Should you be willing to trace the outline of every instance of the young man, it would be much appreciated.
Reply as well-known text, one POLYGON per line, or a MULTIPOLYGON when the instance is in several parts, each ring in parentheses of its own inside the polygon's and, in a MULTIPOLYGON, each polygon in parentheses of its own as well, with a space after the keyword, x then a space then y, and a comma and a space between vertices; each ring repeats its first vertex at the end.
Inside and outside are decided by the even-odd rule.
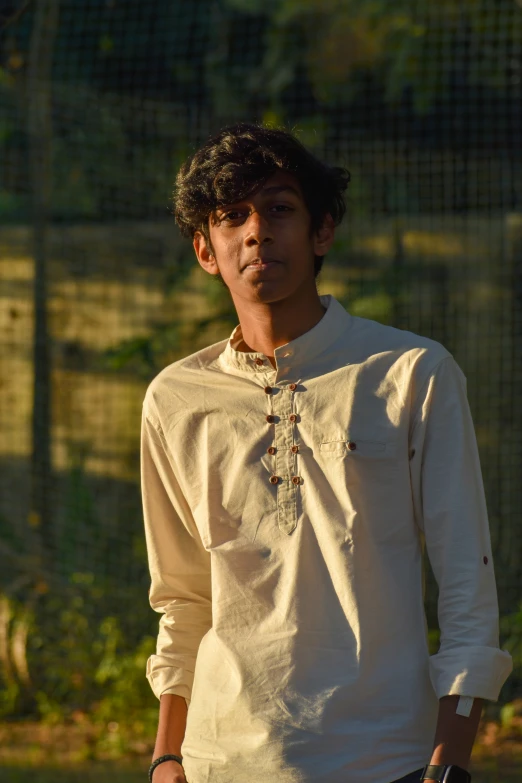
POLYGON ((483 699, 495 700, 511 669, 511 656, 498 648, 498 609, 485 501, 475 438, 462 373, 445 347, 429 339, 350 315, 332 295, 319 296, 315 280, 343 214, 348 172, 322 164, 287 132, 242 124, 222 130, 181 168, 176 186, 176 219, 184 234, 191 236, 200 266, 228 287, 240 321, 230 337, 168 366, 152 381, 143 403, 142 486, 153 608, 162 613, 156 653, 148 660, 147 675, 160 704, 159 727, 150 775, 154 783, 379 783, 431 780, 464 783, 483 699), (422 555, 424 541, 439 585, 440 650, 429 657, 423 604, 422 555))

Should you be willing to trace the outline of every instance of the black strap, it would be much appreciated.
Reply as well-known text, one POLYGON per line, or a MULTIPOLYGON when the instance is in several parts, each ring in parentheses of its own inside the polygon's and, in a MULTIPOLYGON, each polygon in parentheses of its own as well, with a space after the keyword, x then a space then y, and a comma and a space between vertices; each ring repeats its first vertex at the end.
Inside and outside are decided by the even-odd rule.
POLYGON ((180 764, 182 764, 182 757, 174 754, 166 754, 155 759, 150 766, 148 775, 149 783, 152 783, 152 776, 155 769, 158 765, 164 762, 172 760, 176 761, 180 764))
POLYGON ((436 783, 443 783, 445 774, 450 769, 450 778, 448 779, 448 783, 471 783, 471 775, 464 769, 455 765, 426 765, 421 775, 421 781, 425 780, 432 781, 436 783))

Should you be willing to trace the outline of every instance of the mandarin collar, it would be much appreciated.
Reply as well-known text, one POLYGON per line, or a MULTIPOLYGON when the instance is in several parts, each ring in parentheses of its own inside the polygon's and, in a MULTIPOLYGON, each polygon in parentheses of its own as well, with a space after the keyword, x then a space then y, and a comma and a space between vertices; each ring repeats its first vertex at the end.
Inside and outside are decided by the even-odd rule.
POLYGON ((327 309, 323 316, 313 328, 293 340, 275 349, 274 354, 277 369, 273 368, 265 354, 261 352, 245 352, 236 349, 243 341, 241 325, 237 325, 231 333, 220 359, 223 367, 238 371, 255 374, 284 372, 288 370, 297 371, 314 361, 317 356, 325 352, 341 333, 349 327, 352 317, 333 295, 327 294, 319 297, 322 305, 327 309))

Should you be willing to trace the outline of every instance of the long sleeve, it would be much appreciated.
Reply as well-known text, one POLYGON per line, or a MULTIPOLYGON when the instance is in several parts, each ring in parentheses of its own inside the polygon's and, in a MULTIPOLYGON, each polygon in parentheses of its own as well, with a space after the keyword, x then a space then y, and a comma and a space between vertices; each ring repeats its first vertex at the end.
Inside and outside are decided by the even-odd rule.
POLYGON ((211 599, 210 556, 203 546, 190 509, 180 487, 175 470, 175 462, 169 451, 159 423, 153 423, 144 411, 142 422, 141 449, 141 478, 145 531, 151 582, 149 597, 152 608, 161 614, 156 653, 148 659, 146 674, 153 691, 158 698, 165 693, 182 695, 190 703, 197 652, 202 638, 211 626, 211 599))
POLYGON ((496 701, 501 687, 512 670, 512 660, 508 652, 499 649, 498 622, 498 605, 486 504, 474 428, 467 398, 465 377, 452 357, 447 357, 440 362, 422 387, 413 412, 413 423, 410 434, 410 468, 416 521, 424 534, 428 554, 439 589, 438 616, 441 635, 439 652, 430 657, 430 675, 437 697, 454 694, 467 695, 496 701))

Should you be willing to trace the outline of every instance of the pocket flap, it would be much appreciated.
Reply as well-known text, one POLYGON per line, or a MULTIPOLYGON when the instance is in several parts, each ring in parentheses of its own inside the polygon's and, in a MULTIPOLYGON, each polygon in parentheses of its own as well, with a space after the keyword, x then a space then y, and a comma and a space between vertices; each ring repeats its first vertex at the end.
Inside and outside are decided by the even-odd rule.
POLYGON ((388 445, 384 442, 355 438, 347 439, 325 440, 320 443, 320 452, 328 454, 355 455, 359 454, 364 456, 381 455, 386 451, 388 445))

